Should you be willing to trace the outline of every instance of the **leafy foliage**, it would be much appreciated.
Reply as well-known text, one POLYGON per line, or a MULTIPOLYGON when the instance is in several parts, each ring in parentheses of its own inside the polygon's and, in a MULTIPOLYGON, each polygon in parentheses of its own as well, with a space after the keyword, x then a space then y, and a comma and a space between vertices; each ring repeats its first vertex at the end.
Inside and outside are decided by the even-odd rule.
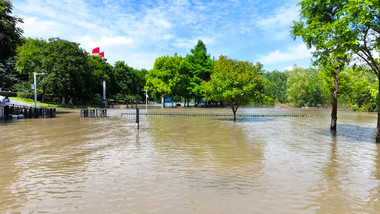
POLYGON ((210 81, 210 76, 212 72, 214 62, 211 60, 210 55, 207 54, 207 50, 205 45, 200 39, 196 46, 191 50, 191 54, 186 56, 187 67, 188 71, 188 81, 186 81, 188 92, 191 98, 196 98, 199 102, 202 95, 201 92, 201 85, 203 81, 210 81))
MULTIPOLYGON (((105 59, 98 56, 93 56, 89 55, 87 59, 88 59, 88 63, 91 71, 92 71, 92 75, 94 79, 93 86, 94 92, 96 95, 94 96, 100 99, 102 98, 102 91, 103 85, 102 87, 103 78, 109 79, 109 76, 112 71, 113 67, 113 66, 108 63, 105 59)), ((110 87, 108 83, 106 87, 110 87)))
MULTIPOLYGON (((20 28, 15 26, 19 23, 23 23, 22 19, 18 17, 12 16, 13 4, 8 0, 0 0, 0 60, 5 60, 15 56, 16 52, 16 49, 18 45, 22 44, 21 36, 24 31, 20 28)), ((5 62, 0 62, 3 63, 5 62)))
POLYGON ((12 15, 13 5, 9 0, 0 0, 0 88, 10 90, 14 84, 18 83, 19 77, 18 73, 15 69, 15 61, 13 57, 15 56, 17 46, 22 44, 23 41, 21 37, 23 30, 15 25, 23 22, 21 18, 12 15))
POLYGON ((145 85, 145 78, 146 70, 137 70, 130 67, 122 61, 119 61, 115 63, 115 66, 110 70, 109 77, 109 95, 117 99, 122 99, 130 101, 134 101, 137 95, 141 97, 143 89, 145 85))
POLYGON ((369 67, 361 66, 359 67, 355 66, 344 70, 341 74, 340 78, 342 83, 342 95, 340 98, 341 102, 346 104, 347 106, 351 107, 355 110, 362 111, 377 111, 378 90, 377 86, 378 84, 378 80, 375 75, 371 72, 369 67))
POLYGON ((288 88, 287 92, 289 101, 298 107, 301 107, 305 105, 311 105, 324 103, 325 98, 323 92, 321 81, 318 75, 318 71, 312 68, 306 69, 298 67, 294 67, 293 70, 289 71, 288 84, 287 86, 288 88))
POLYGON ((284 72, 276 71, 277 70, 270 72, 265 72, 263 77, 264 77, 266 81, 266 85, 265 94, 266 96, 275 100, 276 102, 281 103, 286 103, 287 99, 287 82, 289 75, 289 73, 285 71, 284 72))
POLYGON ((234 120, 236 120, 236 112, 239 106, 252 100, 259 100, 262 98, 264 89, 264 83, 262 65, 258 63, 254 66, 251 62, 246 62, 229 59, 225 56, 221 56, 215 65, 214 70, 211 76, 211 80, 207 82, 203 81, 202 88, 206 100, 223 101, 230 106, 234 114, 234 120))
POLYGON ((149 70, 146 76, 146 84, 145 88, 151 93, 154 98, 159 99, 164 96, 174 96, 182 93, 183 94, 185 90, 182 84, 187 78, 186 73, 186 62, 184 58, 176 54, 172 57, 168 56, 164 56, 156 59, 153 69, 149 70))
POLYGON ((67 98, 74 102, 83 102, 90 101, 93 95, 95 79, 93 75, 87 59, 88 55, 77 43, 71 42, 57 38, 53 38, 46 41, 42 40, 28 39, 26 43, 18 48, 18 54, 16 68, 22 73, 27 73, 32 81, 33 76, 33 72, 43 72, 47 74, 43 77, 40 77, 40 85, 43 91, 62 97, 62 104, 65 104, 67 98))

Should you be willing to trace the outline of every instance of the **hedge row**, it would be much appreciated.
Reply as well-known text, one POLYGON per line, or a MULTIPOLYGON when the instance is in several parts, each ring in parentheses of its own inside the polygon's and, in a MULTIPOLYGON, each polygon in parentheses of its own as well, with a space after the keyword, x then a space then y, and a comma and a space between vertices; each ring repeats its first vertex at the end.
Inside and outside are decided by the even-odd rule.
POLYGON ((0 91, 0 95, 3 96, 13 97, 17 97, 17 92, 10 92, 4 91, 0 91))

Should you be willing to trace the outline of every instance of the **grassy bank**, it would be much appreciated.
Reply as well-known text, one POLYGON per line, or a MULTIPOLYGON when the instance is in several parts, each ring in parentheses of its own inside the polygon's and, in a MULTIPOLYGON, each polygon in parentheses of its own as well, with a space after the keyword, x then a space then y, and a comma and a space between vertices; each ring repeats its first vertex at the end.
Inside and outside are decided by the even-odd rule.
MULTIPOLYGON (((37 101, 37 106, 42 107, 50 108, 65 109, 70 109, 89 108, 98 108, 101 106, 91 105, 78 105, 60 104, 44 102, 41 102, 37 101)), ((33 105, 35 104, 33 99, 29 99, 17 97, 10 97, 10 99, 15 101, 22 102, 26 104, 33 105)))

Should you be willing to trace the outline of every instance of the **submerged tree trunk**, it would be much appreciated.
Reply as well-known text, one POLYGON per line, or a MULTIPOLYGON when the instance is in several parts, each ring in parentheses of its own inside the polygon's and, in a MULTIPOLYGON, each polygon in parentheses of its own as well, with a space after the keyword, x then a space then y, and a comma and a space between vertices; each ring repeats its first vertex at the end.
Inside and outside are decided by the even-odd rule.
POLYGON ((234 103, 230 103, 230 106, 233 112, 234 122, 236 122, 236 113, 238 109, 239 105, 237 105, 234 103))
POLYGON ((339 81, 339 75, 340 69, 339 65, 337 66, 335 66, 334 83, 334 89, 332 98, 332 106, 331 121, 330 130, 336 132, 337 122, 337 101, 338 97, 339 81))

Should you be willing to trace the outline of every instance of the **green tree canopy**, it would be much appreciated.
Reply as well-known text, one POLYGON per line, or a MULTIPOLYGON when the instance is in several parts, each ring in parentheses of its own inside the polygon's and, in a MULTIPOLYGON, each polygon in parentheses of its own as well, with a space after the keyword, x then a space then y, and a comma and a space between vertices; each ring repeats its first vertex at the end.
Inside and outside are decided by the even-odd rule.
POLYGON ((318 75, 318 71, 311 68, 307 69, 299 67, 294 67, 293 70, 289 71, 288 84, 288 90, 287 92, 289 101, 299 107, 306 105, 322 104, 325 103, 325 94, 324 96, 321 80, 318 75))
POLYGON ((108 63, 107 63, 106 59, 102 58, 103 57, 89 55, 88 58, 88 63, 90 67, 90 70, 92 70, 92 75, 94 79, 94 84, 93 88, 94 88, 96 94, 95 96, 99 99, 101 99, 102 95, 102 88, 103 77, 109 79, 109 76, 112 71, 113 67, 108 63))
POLYGON ((15 25, 23 22, 21 18, 12 15, 13 5, 9 0, 0 0, 0 60, 4 60, 15 56, 17 46, 22 43, 21 36, 24 31, 20 28, 15 25))
POLYGON ((202 95, 201 92, 201 87, 202 81, 210 81, 210 76, 212 72, 214 62, 209 58, 211 57, 207 53, 206 45, 200 40, 199 40, 196 46, 191 50, 191 54, 187 55, 186 58, 188 71, 189 73, 188 92, 192 98, 196 98, 199 102, 202 95))
POLYGON ((287 89, 287 81, 289 74, 289 73, 285 71, 284 72, 276 71, 277 70, 270 72, 265 72, 263 77, 267 80, 266 84, 267 86, 265 90, 265 95, 273 99, 277 102, 281 103, 285 103, 287 100, 287 93, 286 95, 287 89))
POLYGON ((378 87, 378 80, 371 70, 368 66, 352 66, 342 71, 340 77, 341 86, 342 90, 341 94, 340 101, 355 110, 366 111, 377 111, 378 87))
POLYGON ((168 56, 164 56, 156 59, 153 69, 149 70, 146 76, 146 85, 145 87, 148 91, 154 98, 159 99, 163 96, 175 96, 180 95, 183 90, 183 85, 180 84, 183 79, 186 78, 186 75, 182 75, 186 73, 186 60, 180 56, 176 54, 172 57, 168 56))
POLYGON ((22 40, 21 36, 23 32, 21 28, 17 27, 17 23, 22 23, 22 19, 16 16, 13 16, 12 13, 13 8, 12 3, 8 0, 0 0, 0 88, 11 89, 14 84, 18 81, 18 73, 15 69, 15 61, 13 57, 15 56, 17 46, 22 44, 22 40))
POLYGON ((334 131, 336 130, 337 120, 337 105, 339 84, 338 79, 339 73, 342 69, 349 61, 349 46, 345 44, 343 36, 351 36, 348 32, 344 35, 343 34, 347 30, 341 25, 335 23, 340 17, 339 12, 343 7, 344 1, 337 0, 333 1, 329 0, 304 0, 299 3, 301 7, 300 14, 301 20, 293 23, 291 35, 295 38, 300 36, 309 48, 314 47, 313 56, 314 56, 315 64, 319 65, 323 70, 334 77, 334 89, 332 93, 332 104, 331 124, 330 129, 334 131), (335 72, 330 72, 331 70, 335 72))
POLYGON ((31 80, 33 76, 33 72, 43 72, 47 74, 43 76, 40 82, 41 88, 46 92, 62 98, 62 104, 66 103, 66 98, 73 102, 85 102, 91 100, 94 94, 95 80, 91 69, 88 62, 88 53, 79 47, 79 44, 57 38, 52 38, 47 41, 35 39, 28 39, 26 43, 18 48, 18 53, 16 67, 21 73, 29 74, 31 80))
POLYGON ((117 61, 114 66, 114 67, 109 75, 109 82, 108 86, 110 95, 115 98, 129 100, 127 101, 132 101, 131 97, 136 97, 138 94, 140 98, 143 93, 143 91, 145 84, 145 78, 146 70, 137 70, 129 66, 122 61, 117 61))
POLYGON ((224 56, 220 56, 214 67, 214 70, 211 76, 211 80, 207 82, 205 80, 202 84, 202 88, 203 94, 206 100, 223 101, 232 108, 234 116, 234 121, 236 121, 236 112, 239 106, 252 100, 259 100, 262 98, 264 90, 264 83, 262 66, 259 62, 255 65, 250 62, 239 61, 230 59, 224 56))

